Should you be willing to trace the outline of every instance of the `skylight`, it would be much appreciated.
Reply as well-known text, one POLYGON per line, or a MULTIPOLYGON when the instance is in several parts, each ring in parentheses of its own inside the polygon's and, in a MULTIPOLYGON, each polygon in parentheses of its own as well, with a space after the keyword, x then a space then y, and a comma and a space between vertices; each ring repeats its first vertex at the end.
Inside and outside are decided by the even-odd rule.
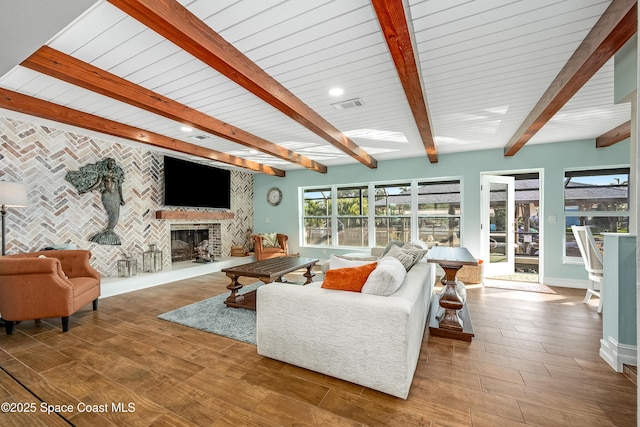
POLYGON ((350 138, 361 138, 373 140, 388 141, 404 143, 409 143, 406 137, 403 132, 390 131, 367 129, 358 129, 344 132, 344 135, 350 138))

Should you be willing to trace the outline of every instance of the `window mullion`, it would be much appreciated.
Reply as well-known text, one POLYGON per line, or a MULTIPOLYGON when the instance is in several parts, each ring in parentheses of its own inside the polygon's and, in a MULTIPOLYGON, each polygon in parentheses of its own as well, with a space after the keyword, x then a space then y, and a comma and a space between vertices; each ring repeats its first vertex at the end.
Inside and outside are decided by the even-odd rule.
POLYGON ((373 183, 369 183, 368 188, 368 243, 369 247, 375 247, 375 192, 375 186, 373 183))
POLYGON ((415 180, 411 182, 410 211, 410 241, 414 241, 418 240, 418 182, 415 180))
POLYGON ((334 185, 331 188, 331 242, 331 246, 338 247, 338 214, 337 195, 338 187, 334 185))

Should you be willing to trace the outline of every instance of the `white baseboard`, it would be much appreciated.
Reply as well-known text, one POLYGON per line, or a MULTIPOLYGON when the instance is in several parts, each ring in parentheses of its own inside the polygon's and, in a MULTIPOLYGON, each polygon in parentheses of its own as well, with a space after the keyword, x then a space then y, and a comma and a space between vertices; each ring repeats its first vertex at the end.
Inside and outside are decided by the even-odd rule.
POLYGON ((182 263, 174 268, 153 273, 140 273, 136 276, 127 278, 110 277, 101 279, 101 294, 100 298, 104 298, 130 292, 189 278, 195 277, 220 271, 222 269, 255 261, 254 257, 226 257, 217 261, 205 264, 191 263, 182 263))
POLYGON ((610 337, 608 337, 600 340, 601 345, 599 355, 617 372, 622 372, 624 364, 635 366, 637 366, 637 347, 618 343, 617 341, 610 337))

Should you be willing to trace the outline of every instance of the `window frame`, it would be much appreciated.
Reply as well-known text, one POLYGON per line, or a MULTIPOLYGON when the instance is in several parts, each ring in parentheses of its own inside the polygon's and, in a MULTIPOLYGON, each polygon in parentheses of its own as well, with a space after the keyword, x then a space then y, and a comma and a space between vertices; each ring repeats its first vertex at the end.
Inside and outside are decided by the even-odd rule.
POLYGON ((418 240, 419 233, 418 218, 425 215, 419 215, 418 208, 418 190, 419 184, 427 184, 431 182, 441 183, 446 182, 458 183, 460 191, 460 213, 459 218, 460 240, 462 244, 464 210, 463 206, 464 180, 462 176, 422 178, 380 181, 365 183, 352 183, 298 187, 299 201, 299 231, 301 247, 316 248, 347 249, 355 250, 360 249, 369 249, 376 246, 375 236, 376 232, 375 195, 376 187, 397 185, 408 186, 411 190, 410 201, 410 214, 398 216, 410 219, 410 240, 418 240), (338 220, 340 216, 337 209, 331 209, 331 244, 314 244, 306 242, 305 213, 305 194, 310 191, 317 190, 331 190, 331 205, 337 207, 339 190, 352 188, 367 187, 368 191, 368 212, 366 216, 368 223, 368 246, 340 246, 338 240, 338 220))
MULTIPOLYGON (((373 242, 370 238, 369 244, 373 247, 377 247, 378 235, 379 230, 377 224, 378 220, 383 219, 387 221, 387 229, 395 219, 396 220, 402 222, 408 219, 409 223, 409 241, 414 240, 413 226, 415 221, 413 213, 414 213, 413 195, 415 191, 414 187, 414 182, 410 181, 395 181, 397 182, 385 183, 375 183, 374 188, 373 201, 374 205, 373 214, 373 223, 374 229, 373 242), (400 187, 408 187, 410 191, 409 213, 395 214, 387 212, 383 214, 377 214, 375 206, 377 202, 377 190, 387 188, 396 188, 400 189, 400 187)), ((403 236, 390 236, 387 230, 387 242, 380 246, 384 247, 391 240, 398 240, 405 241, 403 236)), ((390 194, 386 193, 386 197, 401 196, 401 192, 397 194, 390 194)))
POLYGON ((417 215, 417 219, 415 224, 416 230, 416 235, 420 238, 420 220, 432 218, 435 219, 445 219, 448 221, 457 220, 458 238, 458 244, 452 246, 462 246, 462 226, 463 222, 462 217, 462 179, 455 180, 457 179, 446 180, 434 179, 432 180, 418 180, 416 188, 415 195, 417 203, 416 206, 418 208, 417 215), (444 214, 435 212, 431 213, 423 213, 419 210, 420 202, 420 198, 419 189, 423 186, 427 185, 452 184, 457 184, 459 188, 460 199, 458 203, 458 207, 459 213, 449 213, 444 214))
POLYGON ((346 231, 347 227, 342 220, 355 219, 360 219, 363 223, 360 228, 361 232, 365 230, 364 223, 366 223, 366 230, 367 242, 369 238, 369 229, 368 225, 369 217, 368 213, 369 207, 369 186, 365 184, 361 185, 347 186, 340 186, 335 188, 336 200, 336 239, 335 241, 338 247, 362 248, 363 246, 340 244, 340 233, 342 226, 346 231), (340 201, 346 199, 338 193, 342 191, 351 191, 356 190, 360 192, 359 201, 360 199, 359 205, 360 215, 354 215, 346 214, 340 212, 340 201), (367 195, 365 196, 362 195, 363 190, 367 195), (367 213, 364 212, 366 208, 367 213))
POLYGON ((301 205, 300 209, 299 224, 301 231, 301 246, 326 247, 332 247, 332 244, 328 245, 308 245, 306 242, 306 228, 305 226, 307 219, 317 219, 324 220, 328 219, 331 225, 329 238, 331 242, 335 241, 333 234, 333 221, 335 210, 333 207, 335 206, 335 190, 332 186, 323 186, 304 188, 300 188, 300 195, 301 205), (327 215, 306 215, 305 206, 306 202, 305 194, 307 191, 312 192, 319 192, 321 193, 328 190, 331 193, 329 198, 324 198, 331 213, 327 215))
MULTIPOLYGON (((563 263, 570 264, 582 264, 583 260, 579 253, 575 256, 567 255, 567 247, 568 223, 570 219, 577 219, 581 217, 600 218, 625 217, 630 221, 631 220, 630 191, 629 179, 631 178, 631 172, 629 164, 620 166, 593 167, 573 168, 568 168, 563 171, 563 227, 565 230, 562 241, 563 247, 562 251, 563 263), (588 176, 593 177, 611 175, 622 175, 627 174, 627 206, 626 210, 608 210, 604 211, 600 210, 588 210, 584 211, 567 209, 566 186, 568 175, 579 176, 588 176)), ((606 188, 604 186, 595 188, 606 188)))

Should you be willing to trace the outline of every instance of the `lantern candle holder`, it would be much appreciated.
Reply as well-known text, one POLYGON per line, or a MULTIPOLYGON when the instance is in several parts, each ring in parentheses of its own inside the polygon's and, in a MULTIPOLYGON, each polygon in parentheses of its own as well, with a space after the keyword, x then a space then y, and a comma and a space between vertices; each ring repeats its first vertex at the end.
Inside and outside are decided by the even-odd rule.
POLYGON ((157 249, 156 244, 149 244, 149 250, 143 253, 143 272, 154 272, 161 271, 163 267, 163 256, 162 251, 157 249))
POLYGON ((121 259, 117 261, 118 271, 118 277, 132 277, 137 275, 137 260, 131 256, 125 255, 125 258, 121 259))

